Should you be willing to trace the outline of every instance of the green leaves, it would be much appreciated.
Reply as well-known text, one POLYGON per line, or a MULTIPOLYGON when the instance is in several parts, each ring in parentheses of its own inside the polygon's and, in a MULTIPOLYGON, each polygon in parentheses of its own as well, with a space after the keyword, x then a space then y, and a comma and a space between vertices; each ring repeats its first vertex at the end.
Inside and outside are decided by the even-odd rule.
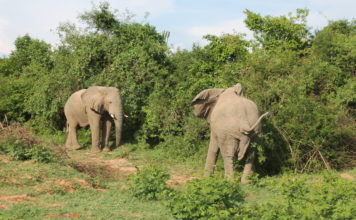
POLYGON ((256 13, 246 10, 245 13, 247 16, 245 22, 248 28, 253 31, 256 39, 264 48, 269 49, 273 49, 277 47, 281 47, 287 49, 298 50, 302 50, 308 47, 310 40, 310 34, 307 26, 306 25, 306 18, 309 12, 307 9, 297 9, 295 17, 290 13, 288 17, 286 16, 275 17, 269 16, 262 16, 256 13))
POLYGON ((150 165, 138 170, 138 174, 131 176, 131 184, 129 190, 133 196, 141 199, 152 200, 162 199, 163 198, 170 194, 171 190, 167 187, 166 182, 170 176, 166 171, 161 168, 157 166, 150 165))
POLYGON ((169 205, 172 215, 177 219, 233 219, 233 217, 237 212, 243 201, 243 194, 239 186, 237 181, 229 181, 221 178, 209 177, 207 178, 199 179, 195 179, 188 183, 187 184, 185 190, 182 192, 178 192, 172 200, 169 205))
POLYGON ((46 163, 53 162, 54 160, 53 152, 48 148, 38 145, 34 145, 30 143, 27 143, 25 139, 16 139, 12 137, 8 137, 4 142, 0 144, 0 152, 3 153, 10 155, 14 160, 18 160, 22 161, 27 160, 33 160, 40 163, 46 163))

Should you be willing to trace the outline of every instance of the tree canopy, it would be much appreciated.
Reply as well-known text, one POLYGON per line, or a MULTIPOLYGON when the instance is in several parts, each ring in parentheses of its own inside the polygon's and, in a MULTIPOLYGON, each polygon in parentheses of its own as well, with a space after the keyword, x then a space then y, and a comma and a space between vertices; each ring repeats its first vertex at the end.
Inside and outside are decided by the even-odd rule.
POLYGON ((246 16, 245 23, 254 34, 254 39, 246 40, 243 35, 237 34, 209 35, 205 36, 209 43, 205 46, 195 46, 190 50, 179 50, 173 54, 166 42, 167 33, 160 33, 151 24, 135 22, 130 15, 122 17, 105 2, 89 11, 84 13, 79 17, 87 27, 79 28, 69 23, 61 25, 58 29, 61 40, 59 47, 52 48, 49 44, 26 35, 18 38, 15 43, 15 49, 8 57, 0 58, 0 118, 7 116, 8 120, 28 123, 39 132, 50 132, 63 131, 65 123, 63 107, 67 99, 74 91, 94 85, 113 86, 120 89, 124 102, 124 111, 128 116, 124 125, 124 139, 139 142, 143 147, 163 149, 169 155, 185 158, 200 154, 206 147, 209 134, 209 128, 206 122, 193 116, 190 104, 192 98, 202 90, 209 88, 226 88, 238 82, 242 83, 246 89, 245 94, 256 102, 262 112, 272 110, 276 114, 263 122, 263 132, 252 147, 257 148, 259 168, 266 174, 278 172, 282 169, 291 169, 301 172, 325 168, 342 168, 355 165, 356 73, 356 24, 354 20, 331 21, 326 27, 313 33, 306 23, 308 9, 297 9, 294 16, 291 12, 286 16, 262 16, 249 10, 245 10, 246 16))

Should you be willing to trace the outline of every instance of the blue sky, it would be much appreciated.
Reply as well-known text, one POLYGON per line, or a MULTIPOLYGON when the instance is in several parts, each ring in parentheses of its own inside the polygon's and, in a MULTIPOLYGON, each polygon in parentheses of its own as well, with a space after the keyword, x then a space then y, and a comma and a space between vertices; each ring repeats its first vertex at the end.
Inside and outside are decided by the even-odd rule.
MULTIPOLYGON (((127 10, 136 15, 134 20, 147 22, 156 27, 159 32, 165 30, 170 32, 169 44, 173 48, 181 47, 189 50, 194 42, 204 46, 203 35, 208 34, 219 35, 223 33, 246 33, 250 38, 250 33, 243 23, 246 14, 242 12, 246 9, 265 15, 271 15, 276 16, 285 15, 289 12, 294 12, 298 8, 307 8, 311 11, 307 22, 314 29, 319 29, 326 25, 329 20, 346 19, 350 20, 356 17, 356 0, 351 0, 107 0, 113 9, 117 9, 121 14, 127 10), (150 15, 145 18, 147 11, 150 15)), ((0 55, 8 55, 14 48, 13 42, 17 37, 28 34, 32 37, 43 40, 54 45, 58 44, 59 39, 56 30, 60 23, 69 22, 79 24, 78 15, 93 8, 93 4, 96 5, 103 0, 0 0, 0 55)))

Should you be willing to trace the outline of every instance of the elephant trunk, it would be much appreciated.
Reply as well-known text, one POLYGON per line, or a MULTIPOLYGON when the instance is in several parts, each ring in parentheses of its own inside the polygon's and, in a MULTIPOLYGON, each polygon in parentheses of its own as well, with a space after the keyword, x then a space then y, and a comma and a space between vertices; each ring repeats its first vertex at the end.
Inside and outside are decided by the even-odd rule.
POLYGON ((245 133, 247 135, 256 128, 256 127, 261 121, 265 116, 272 114, 273 113, 269 111, 261 115, 253 126, 248 130, 244 130, 243 133, 245 133))
POLYGON ((116 139, 115 144, 116 142, 116 146, 117 148, 120 144, 122 131, 122 116, 121 119, 116 119, 115 122, 115 133, 116 139))
POLYGON ((115 123, 115 133, 116 139, 115 144, 116 142, 116 147, 118 147, 120 145, 122 133, 123 117, 122 107, 120 105, 120 107, 118 112, 119 113, 114 116, 116 117, 114 121, 115 123))

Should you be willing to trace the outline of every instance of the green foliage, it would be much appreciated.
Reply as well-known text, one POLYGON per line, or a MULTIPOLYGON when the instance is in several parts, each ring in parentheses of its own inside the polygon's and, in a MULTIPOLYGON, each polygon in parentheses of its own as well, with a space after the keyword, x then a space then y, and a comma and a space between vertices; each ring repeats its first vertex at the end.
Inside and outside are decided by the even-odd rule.
POLYGON ((172 200, 169 205, 170 210, 173 216, 177 219, 230 219, 234 216, 244 200, 242 191, 237 181, 229 181, 222 178, 209 177, 202 179, 195 179, 188 183, 187 184, 183 192, 177 192, 177 193, 172 200))
POLYGON ((322 176, 318 176, 312 179, 312 178, 305 176, 285 175, 278 179, 268 179, 262 183, 276 194, 282 196, 282 198, 265 203, 256 204, 253 206, 247 206, 238 216, 253 219, 273 219, 277 218, 282 219, 353 219, 356 213, 356 207, 355 209, 356 200, 355 185, 352 181, 341 179, 337 173, 325 172, 322 176))
POLYGON ((131 179, 132 182, 129 189, 132 195, 135 197, 146 200, 155 200, 166 197, 171 193, 171 191, 166 184, 166 182, 170 177, 168 173, 160 167, 151 165, 138 170, 137 175, 133 175, 131 179))
POLYGON ((33 160, 39 163, 46 163, 53 162, 54 160, 53 152, 48 148, 38 145, 34 145, 30 143, 29 143, 24 139, 16 139, 12 137, 10 137, 2 143, 0 145, 0 152, 10 155, 14 160, 24 161, 25 160, 33 160))
POLYGON ((278 47, 282 47, 286 49, 298 50, 305 49, 309 44, 310 38, 310 34, 306 25, 306 18, 309 12, 307 9, 296 9, 296 14, 294 17, 290 12, 288 17, 286 16, 275 17, 269 16, 262 17, 262 16, 256 13, 246 10, 245 13, 247 16, 245 22, 248 28, 253 31, 256 39, 264 48, 268 49, 272 49, 278 47))
POLYGON ((16 49, 7 58, 0 58, 0 121, 6 116, 11 121, 27 122, 39 132, 46 133, 57 132, 65 127, 63 107, 71 93, 93 85, 113 86, 120 89, 124 104, 125 119, 123 129, 123 138, 151 148, 160 148, 169 157, 184 159, 203 153, 209 139, 209 125, 204 121, 193 116, 190 102, 197 93, 208 88, 227 88, 239 82, 244 86, 246 96, 257 103, 261 112, 272 110, 276 115, 263 120, 263 133, 259 135, 260 139, 252 144, 257 150, 258 171, 263 174, 277 173, 284 169, 293 169, 301 172, 317 170, 321 168, 348 168, 355 162, 354 150, 356 97, 354 92, 356 84, 355 73, 356 29, 355 21, 334 21, 313 35, 306 24, 308 9, 297 9, 295 14, 290 13, 286 16, 262 16, 249 10, 245 10, 247 27, 254 32, 255 39, 248 41, 240 34, 207 35, 208 44, 203 47, 193 46, 192 50, 179 50, 173 54, 169 49, 164 34, 158 33, 155 27, 149 24, 134 22, 131 14, 121 15, 104 2, 79 16, 85 27, 79 28, 69 23, 62 25, 57 29, 62 42, 52 50, 49 44, 26 35, 17 39, 15 43, 16 49))

